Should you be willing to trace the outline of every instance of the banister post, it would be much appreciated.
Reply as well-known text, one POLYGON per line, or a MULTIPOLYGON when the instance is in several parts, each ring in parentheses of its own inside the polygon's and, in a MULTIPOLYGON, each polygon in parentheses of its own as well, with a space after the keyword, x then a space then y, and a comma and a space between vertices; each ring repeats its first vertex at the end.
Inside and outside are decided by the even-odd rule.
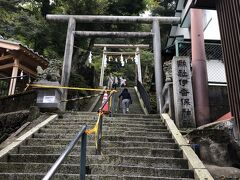
POLYGON ((84 132, 82 136, 81 143, 80 159, 80 180, 85 180, 86 168, 86 154, 87 138, 87 134, 84 132))
POLYGON ((97 141, 96 146, 96 155, 101 155, 101 147, 102 133, 102 116, 103 116, 101 113, 99 121, 97 134, 97 138, 96 143, 97 141))

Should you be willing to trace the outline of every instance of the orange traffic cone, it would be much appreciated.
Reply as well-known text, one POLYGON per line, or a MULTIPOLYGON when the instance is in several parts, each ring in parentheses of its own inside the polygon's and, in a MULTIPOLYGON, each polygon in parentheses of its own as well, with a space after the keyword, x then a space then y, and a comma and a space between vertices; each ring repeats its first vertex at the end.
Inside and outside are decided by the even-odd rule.
MULTIPOLYGON (((104 114, 108 114, 109 113, 108 102, 107 102, 103 108, 103 112, 104 114)), ((102 105, 108 98, 108 94, 106 90, 103 96, 102 105)))

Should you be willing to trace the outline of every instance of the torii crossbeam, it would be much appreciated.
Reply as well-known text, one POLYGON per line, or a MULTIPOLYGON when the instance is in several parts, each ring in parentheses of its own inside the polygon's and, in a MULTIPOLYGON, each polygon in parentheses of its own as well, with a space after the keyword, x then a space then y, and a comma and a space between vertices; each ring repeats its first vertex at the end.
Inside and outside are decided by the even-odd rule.
POLYGON ((138 80, 142 83, 141 63, 140 58, 140 48, 149 48, 149 45, 147 44, 94 44, 94 47, 103 47, 103 54, 101 70, 99 86, 103 86, 104 72, 104 62, 107 54, 108 55, 135 55, 135 59, 136 58, 138 63, 137 64, 138 80), (106 52, 107 48, 129 48, 136 49, 136 52, 106 52))

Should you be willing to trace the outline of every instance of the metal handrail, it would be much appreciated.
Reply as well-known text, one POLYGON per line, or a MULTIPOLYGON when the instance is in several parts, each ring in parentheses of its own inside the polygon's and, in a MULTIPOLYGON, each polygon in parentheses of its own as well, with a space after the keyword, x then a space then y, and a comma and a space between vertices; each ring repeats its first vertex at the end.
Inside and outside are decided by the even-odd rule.
MULTIPOLYGON (((87 125, 84 125, 81 130, 69 144, 65 150, 60 156, 47 173, 42 180, 48 180, 53 177, 59 167, 67 156, 69 154, 80 138, 81 136, 82 138, 81 142, 80 169, 80 178, 81 180, 85 180, 85 176, 86 170, 85 165, 86 167, 86 154, 87 136, 86 132, 87 128, 87 125)), ((100 107, 98 111, 99 115, 99 119, 97 123, 96 138, 97 136, 96 143, 96 155, 100 155, 101 153, 101 149, 102 129, 102 124, 103 114, 102 112, 103 108, 110 99, 112 96, 112 95, 117 91, 113 90, 108 97, 103 103, 101 107, 100 107)))
POLYGON ((117 90, 112 90, 114 91, 111 91, 108 97, 103 103, 101 107, 99 108, 98 112, 102 112, 103 108, 113 95, 116 91, 117 90))
POLYGON ((149 96, 141 82, 137 81, 137 88, 143 101, 146 108, 149 114, 151 111, 150 99, 149 96))
POLYGON ((96 138, 97 136, 96 145, 96 155, 101 155, 101 148, 102 132, 103 116, 103 108, 106 104, 109 100, 110 102, 110 100, 116 91, 117 90, 112 90, 114 91, 111 91, 109 96, 108 97, 103 103, 101 107, 100 107, 98 111, 99 115, 99 119, 97 131, 96 138))
POLYGON ((76 144, 80 138, 81 137, 82 137, 81 146, 81 154, 80 159, 81 157, 80 164, 80 179, 83 180, 85 179, 85 174, 86 156, 86 152, 87 136, 85 133, 87 126, 88 125, 84 125, 81 130, 69 144, 65 150, 57 160, 51 168, 44 177, 43 180, 49 180, 56 172, 59 167, 62 163, 63 161, 66 157, 71 151, 76 144))

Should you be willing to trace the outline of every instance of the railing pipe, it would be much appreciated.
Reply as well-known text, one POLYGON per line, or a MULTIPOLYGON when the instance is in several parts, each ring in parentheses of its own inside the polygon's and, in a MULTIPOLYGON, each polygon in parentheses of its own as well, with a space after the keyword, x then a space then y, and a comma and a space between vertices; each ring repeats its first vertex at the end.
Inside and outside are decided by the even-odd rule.
POLYGON ((146 108, 149 114, 151 111, 150 99, 148 94, 149 93, 147 93, 145 88, 144 87, 141 82, 137 81, 137 88, 143 101, 146 108))
POLYGON ((112 91, 108 97, 103 103, 101 107, 99 108, 98 112, 101 112, 103 108, 110 99, 111 97, 115 92, 116 91, 112 91))
POLYGON ((111 117, 113 117, 115 112, 115 104, 116 94, 113 94, 112 97, 111 111, 111 117))
MULTIPOLYGON (((59 167, 62 163, 65 158, 71 151, 75 145, 78 141, 81 136, 85 135, 85 131, 87 127, 87 125, 84 125, 81 130, 70 143, 65 150, 57 160, 51 168, 44 177, 43 180, 49 180, 55 173, 59 167)), ((83 150, 85 149, 86 151, 86 147, 80 150, 82 151, 83 150)), ((85 158, 81 159, 82 160, 86 160, 86 156, 85 158)), ((82 143, 85 145, 86 145, 86 143, 82 143)), ((81 162, 81 165, 84 165, 84 163, 82 164, 81 162)), ((84 154, 84 151, 83 153, 81 152, 82 153, 80 154, 84 154)), ((79 175, 82 176, 83 176, 83 174, 79 175)), ((86 141, 85 139, 84 141, 86 141)), ((81 171, 82 173, 82 170, 81 171)), ((85 174, 84 175, 85 177, 85 174)))
POLYGON ((82 135, 81 147, 80 156, 80 180, 85 180, 86 168, 86 152, 87 140, 87 136, 84 132, 82 135))
MULTIPOLYGON (((108 97, 103 103, 101 107, 99 108, 98 112, 100 113, 99 116, 100 119, 99 120, 98 128, 96 138, 97 136, 96 145, 96 155, 101 155, 101 148, 102 132, 102 125, 103 117, 102 110, 105 105, 106 105, 106 103, 110 101, 111 97, 113 97, 115 92, 117 92, 113 90, 108 97)), ((111 110, 113 109, 111 108, 110 108, 111 110)))
POLYGON ((101 149, 102 135, 102 123, 103 115, 101 114, 99 118, 100 118, 99 121, 97 133, 96 148, 96 155, 101 155, 101 149))

